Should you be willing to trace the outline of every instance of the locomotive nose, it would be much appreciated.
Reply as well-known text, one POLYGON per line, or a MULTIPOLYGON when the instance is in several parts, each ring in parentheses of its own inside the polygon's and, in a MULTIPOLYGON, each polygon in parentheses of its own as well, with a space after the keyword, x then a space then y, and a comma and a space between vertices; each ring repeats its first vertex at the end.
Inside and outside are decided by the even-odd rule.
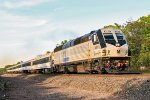
POLYGON ((124 57, 128 56, 128 49, 125 45, 124 47, 116 47, 112 49, 113 48, 110 48, 105 51, 107 51, 106 55, 107 53, 107 56, 112 57, 124 57))

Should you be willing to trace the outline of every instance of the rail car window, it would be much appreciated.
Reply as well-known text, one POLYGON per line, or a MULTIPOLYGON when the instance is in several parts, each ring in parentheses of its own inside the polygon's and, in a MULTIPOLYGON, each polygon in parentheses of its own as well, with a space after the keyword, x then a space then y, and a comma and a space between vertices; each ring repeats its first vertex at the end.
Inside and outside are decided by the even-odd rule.
POLYGON ((18 66, 16 67, 19 68, 22 66, 20 65, 18 66))
POLYGON ((104 33, 104 36, 106 43, 113 44, 111 45, 116 45, 116 42, 112 33, 104 33))
POLYGON ((33 62, 33 65, 37 65, 39 61, 37 60, 33 62))
POLYGON ((31 66, 31 62, 27 63, 25 63, 22 65, 23 67, 27 66, 31 66))
POLYGON ((40 59, 33 62, 33 65, 36 65, 45 63, 49 62, 49 57, 41 59, 40 59))
POLYGON ((46 63, 49 62, 49 57, 41 59, 40 60, 41 65, 42 63, 46 63))
POLYGON ((126 40, 124 38, 123 34, 119 33, 116 33, 116 36, 118 41, 121 46, 125 44, 126 44, 126 40))

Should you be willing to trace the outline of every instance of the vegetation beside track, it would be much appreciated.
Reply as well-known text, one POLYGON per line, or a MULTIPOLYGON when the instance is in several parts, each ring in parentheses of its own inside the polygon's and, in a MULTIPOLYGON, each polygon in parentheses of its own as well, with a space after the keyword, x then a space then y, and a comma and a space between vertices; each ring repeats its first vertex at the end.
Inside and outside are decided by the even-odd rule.
POLYGON ((6 73, 6 68, 0 68, 0 74, 2 74, 6 73))
MULTIPOLYGON (((2 77, 0 76, 0 100, 5 100, 6 98, 5 97, 6 85, 7 81, 2 77)), ((4 74, 7 72, 6 69, 7 68, 0 68, 0 75, 4 74)))
POLYGON ((139 68, 132 67, 128 69, 129 74, 130 72, 135 73, 150 73, 150 68, 141 69, 139 68))

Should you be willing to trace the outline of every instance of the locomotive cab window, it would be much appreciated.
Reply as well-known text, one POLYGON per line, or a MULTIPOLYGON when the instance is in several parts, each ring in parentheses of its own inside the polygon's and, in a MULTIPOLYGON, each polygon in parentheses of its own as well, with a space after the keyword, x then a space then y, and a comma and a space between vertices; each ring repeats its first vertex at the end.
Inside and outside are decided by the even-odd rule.
POLYGON ((121 33, 116 33, 116 35, 118 42, 121 46, 127 43, 126 42, 126 41, 123 34, 121 33))
POLYGON ((124 38, 122 34, 120 33, 116 33, 116 36, 118 40, 123 40, 124 38))
POLYGON ((114 40, 113 34, 111 33, 104 33, 105 40, 114 40))
POLYGON ((105 33, 103 34, 105 39, 106 43, 114 45, 116 44, 116 42, 112 33, 105 33))
POLYGON ((93 34, 92 37, 92 41, 94 45, 99 43, 98 38, 96 34, 93 34))

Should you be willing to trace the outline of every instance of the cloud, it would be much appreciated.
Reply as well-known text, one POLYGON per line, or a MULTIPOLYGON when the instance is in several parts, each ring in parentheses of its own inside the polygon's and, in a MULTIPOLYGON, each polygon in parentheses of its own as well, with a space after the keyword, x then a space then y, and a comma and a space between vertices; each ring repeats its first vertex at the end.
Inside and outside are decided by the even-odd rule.
POLYGON ((55 23, 50 17, 49 19, 42 17, 23 16, 19 16, 14 14, 12 14, 5 12, 0 12, 0 49, 0 66, 3 66, 7 64, 12 64, 18 61, 23 60, 23 61, 28 60, 36 56, 37 55, 44 53, 49 50, 51 50, 51 51, 55 48, 56 44, 61 42, 62 40, 67 39, 67 40, 70 39, 75 38, 78 34, 66 28, 67 26, 63 27, 65 28, 61 27, 65 24, 61 23, 55 23))
POLYGON ((15 28, 13 27, 21 28, 24 27, 22 28, 27 28, 39 26, 46 24, 48 21, 48 20, 37 18, 30 16, 19 16, 12 14, 11 14, 4 12, 0 12, 0 17, 1 15, 0 21, 0 23, 1 21, 0 26, 4 27, 8 27, 15 28))
MULTIPOLYGON (((0 7, 4 8, 11 9, 11 8, 31 7, 32 6, 38 5, 50 1, 50 0, 16 0, 16 1, 10 1, 10 0, 6 0, 0 4, 0 7)), ((52 0, 51 0, 52 1, 52 0)))
POLYGON ((33 16, 35 15, 29 16, 22 16, 2 11, 1 10, 0 15, 0 42, 0 65, 13 64, 11 63, 17 62, 22 60, 25 61, 33 58, 37 55, 44 53, 49 50, 53 50, 57 44, 61 43, 62 42, 60 41, 73 39, 85 34, 95 29, 99 29, 98 28, 103 25, 99 23, 102 22, 98 19, 86 20, 88 19, 76 19, 58 20, 52 17, 40 16, 33 16))
MULTIPOLYGON (((12 14, 10 14, 6 12, 0 12, 0 48, 0 67, 1 65, 3 66, 6 64, 10 64, 18 61, 19 60, 25 60, 29 59, 35 55, 41 52, 39 49, 39 47, 35 45, 41 44, 40 43, 40 42, 37 44, 31 44, 32 41, 36 40, 37 37, 36 36, 37 33, 35 33, 34 30, 41 30, 38 28, 45 25, 49 22, 48 21, 47 19, 39 18, 34 18, 31 16, 20 16, 12 14), (26 46, 30 45, 33 48, 29 48, 26 46), (33 49, 35 50, 32 50, 33 49), (39 50, 36 50, 37 49, 39 50), (33 52, 35 53, 32 53, 33 52)), ((39 36, 38 38, 40 38, 40 34, 39 36)), ((41 39, 40 41, 42 41, 41 39)), ((39 34, 41 33, 38 33, 39 34)), ((41 34, 42 36, 42 33, 41 34)))

